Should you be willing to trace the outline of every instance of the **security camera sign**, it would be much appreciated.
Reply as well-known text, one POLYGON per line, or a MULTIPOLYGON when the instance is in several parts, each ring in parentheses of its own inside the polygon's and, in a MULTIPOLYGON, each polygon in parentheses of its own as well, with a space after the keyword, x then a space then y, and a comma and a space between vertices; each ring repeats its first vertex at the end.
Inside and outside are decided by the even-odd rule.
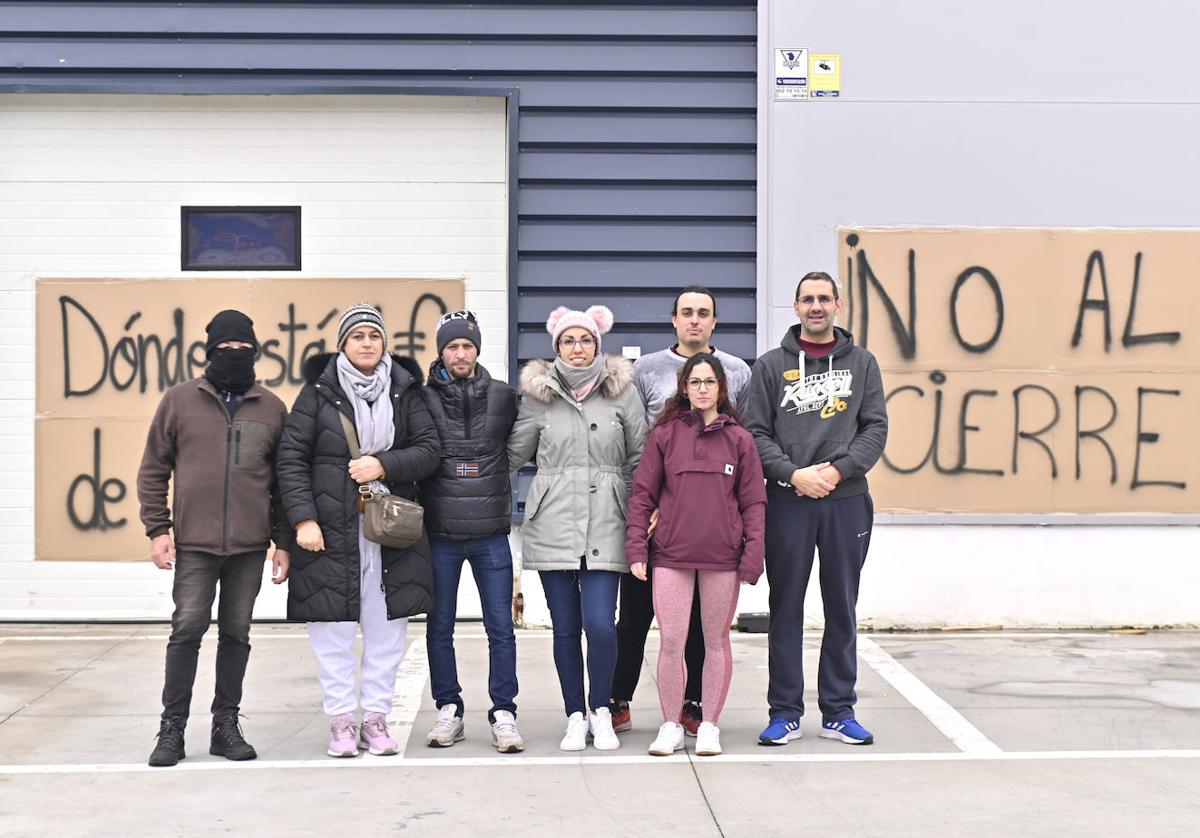
POLYGON ((795 49, 776 49, 774 57, 774 101, 806 100, 809 98, 809 51, 806 47, 795 49))

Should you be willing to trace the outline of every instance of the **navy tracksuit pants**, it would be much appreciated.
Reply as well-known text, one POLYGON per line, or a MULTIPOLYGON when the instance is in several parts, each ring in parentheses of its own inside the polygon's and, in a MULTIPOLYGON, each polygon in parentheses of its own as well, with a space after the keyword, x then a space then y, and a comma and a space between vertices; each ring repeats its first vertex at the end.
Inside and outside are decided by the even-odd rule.
POLYGON ((854 717, 857 671, 856 644, 856 609, 861 571, 867 555, 873 522, 873 504, 869 494, 815 500, 797 496, 791 491, 769 486, 766 520, 766 572, 769 585, 769 714, 797 721, 804 712, 803 638, 804 600, 813 564, 814 548, 820 553, 819 572, 825 619, 818 674, 818 702, 824 721, 836 721, 854 717))

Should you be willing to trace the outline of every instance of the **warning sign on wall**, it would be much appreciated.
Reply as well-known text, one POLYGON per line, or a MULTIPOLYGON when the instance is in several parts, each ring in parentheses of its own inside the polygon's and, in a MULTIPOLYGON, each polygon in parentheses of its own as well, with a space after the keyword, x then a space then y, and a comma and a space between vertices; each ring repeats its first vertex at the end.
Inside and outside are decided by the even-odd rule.
POLYGON ((809 86, 812 98, 839 98, 841 90, 841 54, 811 54, 809 64, 809 86))
POLYGON ((809 69, 808 48, 775 49, 774 67, 775 101, 791 101, 808 99, 809 93, 808 79, 809 69))

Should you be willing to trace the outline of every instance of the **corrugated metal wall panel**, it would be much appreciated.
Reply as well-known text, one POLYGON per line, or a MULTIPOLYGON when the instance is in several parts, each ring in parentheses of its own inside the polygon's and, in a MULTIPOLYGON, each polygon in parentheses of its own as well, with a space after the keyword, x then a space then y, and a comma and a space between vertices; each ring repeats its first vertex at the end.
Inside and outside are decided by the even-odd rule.
POLYGON ((685 10, 661 4, 628 4, 614 13, 613 4, 564 3, 523 7, 510 3, 437 4, 292 3, 282 15, 278 7, 286 4, 191 2, 186 7, 148 2, 87 3, 94 7, 81 15, 78 3, 4 3, 4 27, 9 32, 49 34, 84 33, 207 34, 220 38, 232 32, 256 36, 303 35, 334 36, 395 34, 407 37, 440 35, 453 37, 512 36, 624 38, 633 33, 645 38, 711 37, 714 33, 753 40, 757 32, 753 4, 684 4, 692 7, 685 10), (231 27, 227 18, 233 5, 238 5, 236 27, 231 27))
MULTIPOLYGON (((573 254, 569 257, 549 257, 523 253, 519 260, 520 288, 521 293, 536 294, 571 287, 612 289, 616 293, 607 295, 606 300, 632 290, 655 288, 667 291, 691 284, 705 285, 717 293, 740 291, 753 295, 755 286, 755 262, 753 256, 725 257, 705 256, 652 256, 643 254, 637 257, 597 256, 593 254, 573 254)), ((671 329, 660 324, 665 338, 670 336, 671 329)), ((650 321, 655 321, 654 315, 647 315, 650 321)))
POLYGON ((618 311, 622 338, 636 336, 648 351, 668 342, 671 334, 665 311, 678 286, 697 281, 723 290, 723 309, 747 308, 734 319, 722 313, 721 346, 754 353, 756 77, 757 4, 751 2, 642 2, 296 3, 198 2, 183 4, 128 2, 0 2, 0 83, 17 90, 83 89, 237 93, 268 80, 280 87, 330 84, 517 89, 519 105, 516 208, 519 215, 514 289, 520 296, 517 318, 520 359, 546 351, 537 336, 548 310, 567 299, 562 289, 588 289, 568 296, 572 303, 607 302, 618 311))
POLYGON ((518 210, 522 218, 545 216, 621 216, 636 218, 693 216, 755 219, 756 195, 753 185, 727 187, 675 185, 633 186, 602 184, 527 184, 520 190, 518 210))
POLYGON ((619 152, 587 152, 552 150, 522 151, 519 158, 519 172, 522 180, 561 180, 585 182, 638 181, 672 181, 688 183, 707 183, 736 181, 754 183, 756 175, 756 163, 754 152, 738 151, 707 153, 678 151, 651 153, 642 148, 619 152))

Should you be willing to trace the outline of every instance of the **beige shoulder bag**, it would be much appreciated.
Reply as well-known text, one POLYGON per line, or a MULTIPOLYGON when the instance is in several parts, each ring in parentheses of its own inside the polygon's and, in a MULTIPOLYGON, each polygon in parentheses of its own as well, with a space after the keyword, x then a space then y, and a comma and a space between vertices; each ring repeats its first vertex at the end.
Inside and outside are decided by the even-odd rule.
MULTIPOLYGON (((384 546, 401 549, 410 547, 420 539, 423 531, 423 509, 420 504, 389 493, 372 493, 368 485, 362 483, 359 488, 359 505, 363 515, 364 534, 367 538, 384 546)), ((362 456, 355 427, 350 419, 339 411, 339 415, 353 460, 362 456)))

